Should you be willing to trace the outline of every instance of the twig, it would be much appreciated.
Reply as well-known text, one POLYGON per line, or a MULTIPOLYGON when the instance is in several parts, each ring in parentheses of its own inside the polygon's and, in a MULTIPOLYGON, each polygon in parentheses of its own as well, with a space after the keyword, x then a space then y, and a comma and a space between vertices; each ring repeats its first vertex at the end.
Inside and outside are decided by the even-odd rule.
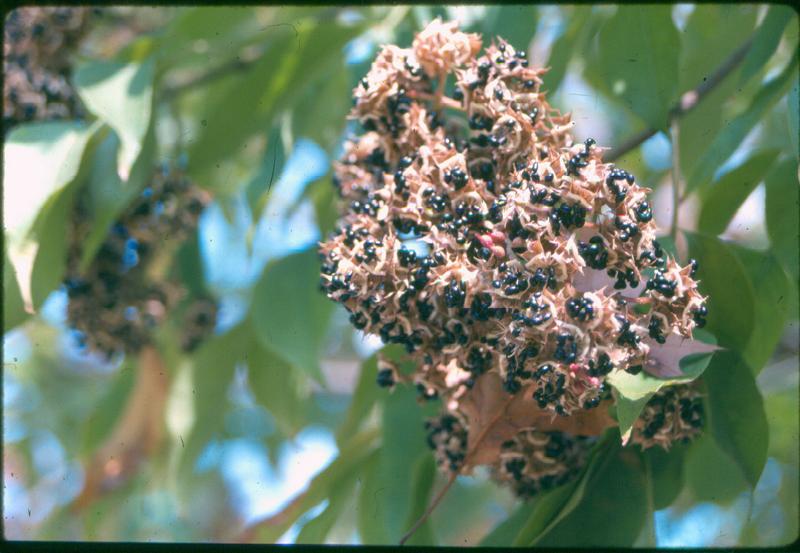
POLYGON ((680 169, 679 122, 677 117, 672 117, 670 123, 670 132, 672 156, 672 197, 673 201, 670 231, 670 236, 675 244, 678 229, 679 211, 681 194, 680 177, 680 169))
MULTIPOLYGON (((455 481, 456 477, 460 474, 461 470, 451 474, 447 482, 434 498, 426 510, 399 541, 399 545, 404 545, 428 518, 436 508, 452 485, 455 481)), ((465 457, 462 468, 468 466, 470 460, 481 444, 490 430, 494 425, 505 413, 508 407, 515 397, 511 395, 503 404, 496 414, 483 429, 465 457)))
MULTIPOLYGON (((752 45, 753 37, 751 37, 725 60, 710 77, 706 78, 697 87, 684 93, 679 100, 671 109, 669 113, 670 120, 682 117, 693 109, 741 63, 752 45)), ((661 130, 650 127, 633 136, 604 157, 606 161, 611 162, 615 161, 637 147, 661 130)))
POLYGON ((413 535, 432 513, 447 493, 455 481, 458 475, 458 472, 452 472, 447 482, 437 494, 431 502, 424 513, 417 520, 401 539, 398 545, 404 545, 406 541, 412 537, 413 535))

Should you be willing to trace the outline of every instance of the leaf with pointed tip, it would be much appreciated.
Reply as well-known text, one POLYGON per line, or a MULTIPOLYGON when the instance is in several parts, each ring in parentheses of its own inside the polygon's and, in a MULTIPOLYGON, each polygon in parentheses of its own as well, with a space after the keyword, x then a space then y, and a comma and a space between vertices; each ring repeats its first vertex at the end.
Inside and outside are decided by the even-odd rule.
POLYGON ((113 61, 90 61, 80 65, 76 68, 73 81, 77 92, 89 110, 112 128, 120 139, 121 145, 119 156, 118 172, 123 180, 127 180, 134 163, 138 157, 150 124, 153 101, 153 87, 155 76, 155 62, 151 59, 147 59, 142 62, 132 63, 113 61))
POLYGON ((698 229, 709 234, 719 234, 725 231, 737 211, 742 204, 770 170, 779 153, 778 149, 771 149, 760 152, 756 152, 740 165, 723 175, 710 187, 703 190, 701 195, 702 206, 698 222, 698 229))
POLYGON ((686 185, 685 194, 690 193, 708 186, 717 170, 735 151, 757 123, 761 121, 765 113, 788 91, 792 84, 797 82, 797 51, 792 58, 779 74, 763 85, 763 86, 747 108, 728 123, 714 139, 704 154, 698 161, 694 169, 689 175, 686 185))
POLYGON ((789 6, 771 5, 764 19, 758 28, 754 37, 752 46, 743 60, 740 74, 739 83, 743 84, 761 70, 772 55, 776 51, 785 27, 792 18, 793 12, 789 6))

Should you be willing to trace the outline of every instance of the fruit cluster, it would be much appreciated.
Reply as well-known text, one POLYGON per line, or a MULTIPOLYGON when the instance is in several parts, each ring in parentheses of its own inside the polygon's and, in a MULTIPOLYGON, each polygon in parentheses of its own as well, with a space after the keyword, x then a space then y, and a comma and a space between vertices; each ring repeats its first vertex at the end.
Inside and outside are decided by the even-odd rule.
MULTIPOLYGON (((601 160, 601 150, 591 138, 574 143, 569 117, 551 108, 541 90, 543 69, 531 67, 526 55, 500 38, 482 52, 480 35, 461 33, 455 24, 435 20, 416 36, 410 49, 386 45, 354 91, 353 115, 365 132, 349 141, 333 178, 344 207, 336 232, 321 245, 323 292, 346 308, 354 326, 389 343, 402 344, 417 366, 413 377, 422 398, 442 398, 446 414, 429 424, 430 441, 447 469, 458 470, 467 465, 477 433, 464 414, 466 402, 479 411, 489 395, 473 391, 483 378, 499 378, 504 396, 524 399, 526 411, 568 420, 611 402, 607 376, 615 371, 659 372, 657 356, 650 355, 672 334, 690 340, 693 329, 704 325, 707 311, 694 279, 697 262, 681 266, 658 244, 647 188, 639 186, 631 174, 601 160)), ((572 475, 590 441, 564 432, 550 434, 520 423, 505 445, 480 463, 495 466, 498 478, 512 481, 523 496, 572 475)), ((678 425, 675 432, 654 431, 652 435, 678 437, 678 425)), ((391 372, 380 375, 385 384, 390 383, 391 372)))
MULTIPOLYGON (((186 292, 181 284, 164 276, 160 266, 168 252, 167 241, 176 244, 188 237, 196 227, 200 213, 208 201, 208 195, 191 183, 180 171, 165 168, 156 171, 149 184, 121 217, 115 222, 88 269, 82 273, 79 269, 85 241, 91 223, 81 202, 77 203, 75 215, 72 220, 71 242, 68 254, 68 277, 65 282, 68 295, 68 322, 78 332, 79 339, 91 350, 110 356, 118 352, 135 352, 151 341, 153 329, 162 322, 186 292)), ((194 349, 213 329, 216 313, 214 302, 201 297, 187 308, 186 321, 183 327, 182 347, 186 350, 194 349)))
POLYGON ((25 7, 12 10, 6 18, 4 33, 4 101, 3 116, 6 129, 25 122, 75 118, 81 116, 82 109, 77 95, 69 83, 69 56, 87 32, 92 15, 92 9, 83 7, 25 7))

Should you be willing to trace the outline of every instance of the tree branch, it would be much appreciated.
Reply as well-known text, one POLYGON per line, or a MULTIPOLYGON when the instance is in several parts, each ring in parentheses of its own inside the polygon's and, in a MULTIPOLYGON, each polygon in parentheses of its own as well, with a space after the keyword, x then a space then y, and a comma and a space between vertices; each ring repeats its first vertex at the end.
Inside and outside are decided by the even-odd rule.
MULTIPOLYGON (((751 37, 722 63, 710 77, 706 78, 697 87, 684 93, 679 100, 669 111, 669 120, 682 117, 691 111, 741 63, 753 44, 753 37, 751 37)), ((660 130, 656 128, 648 128, 631 137, 604 157, 607 162, 615 161, 636 148, 660 130)))

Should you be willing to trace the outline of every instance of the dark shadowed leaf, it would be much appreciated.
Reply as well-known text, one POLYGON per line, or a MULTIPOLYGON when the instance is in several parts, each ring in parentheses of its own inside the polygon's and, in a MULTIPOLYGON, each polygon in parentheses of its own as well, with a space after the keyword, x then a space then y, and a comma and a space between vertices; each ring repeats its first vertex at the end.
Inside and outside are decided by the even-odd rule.
POLYGON ((737 353, 730 351, 718 353, 712 361, 704 376, 707 392, 708 415, 711 431, 718 445, 732 458, 751 487, 755 488, 766 462, 769 430, 762 398, 750 369, 737 353))
POLYGON ((647 459, 651 470, 653 501, 654 509, 659 510, 669 507, 680 493, 684 484, 684 465, 687 446, 680 444, 674 444, 668 451, 656 446, 647 449, 643 454, 647 459))
POLYGON ((550 547, 560 546, 585 547, 630 547, 637 539, 645 523, 648 512, 646 482, 641 459, 635 452, 627 450, 617 450, 608 462, 596 474, 587 486, 582 500, 577 507, 536 543, 537 546, 550 547))
POLYGON ((537 499, 533 509, 528 518, 514 539, 511 545, 518 546, 530 546, 537 543, 581 504, 585 494, 596 477, 619 449, 619 440, 617 432, 609 432, 591 452, 586 466, 578 477, 569 483, 542 494, 537 499))

